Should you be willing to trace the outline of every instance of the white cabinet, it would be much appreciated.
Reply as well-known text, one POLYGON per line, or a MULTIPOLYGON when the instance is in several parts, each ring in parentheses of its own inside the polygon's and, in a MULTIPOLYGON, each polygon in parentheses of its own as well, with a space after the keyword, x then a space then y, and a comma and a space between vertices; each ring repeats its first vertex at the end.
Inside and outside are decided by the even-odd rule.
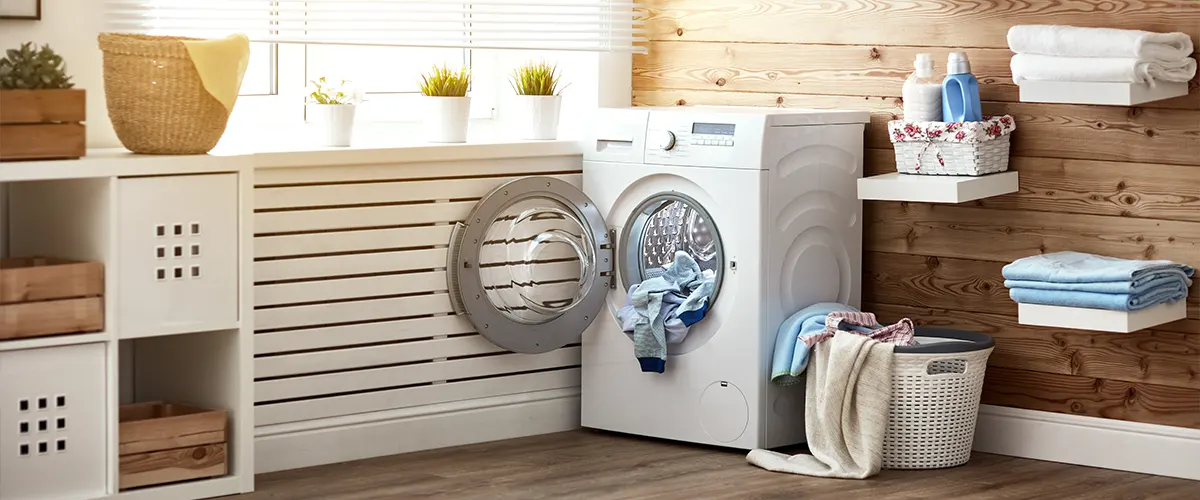
POLYGON ((95 498, 105 496, 107 451, 106 440, 106 355, 104 342, 69 346, 0 352, 0 490, 0 499, 9 500, 51 499, 60 500, 95 498))
POLYGON ((121 338, 129 338, 237 328, 238 322, 238 182, 236 174, 215 174, 156 177, 123 178, 118 181, 118 293, 118 330, 121 338))

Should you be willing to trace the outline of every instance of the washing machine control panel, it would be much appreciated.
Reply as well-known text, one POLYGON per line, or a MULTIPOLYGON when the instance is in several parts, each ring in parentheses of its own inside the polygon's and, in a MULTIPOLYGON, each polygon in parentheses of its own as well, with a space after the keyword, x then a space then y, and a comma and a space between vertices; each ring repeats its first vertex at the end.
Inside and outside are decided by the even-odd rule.
POLYGON ((645 148, 645 163, 691 166, 711 166, 741 168, 761 168, 761 149, 764 128, 760 118, 749 115, 729 115, 723 114, 680 112, 659 113, 651 112, 648 117, 645 148))

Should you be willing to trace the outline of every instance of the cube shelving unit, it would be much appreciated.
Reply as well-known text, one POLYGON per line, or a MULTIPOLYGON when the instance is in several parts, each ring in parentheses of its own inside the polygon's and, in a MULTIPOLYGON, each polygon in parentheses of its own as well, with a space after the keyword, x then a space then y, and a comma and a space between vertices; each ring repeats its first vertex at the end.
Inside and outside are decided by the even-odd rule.
POLYGON ((252 206, 253 171, 246 157, 194 156, 170 157, 94 151, 81 160, 0 163, 0 256, 47 256, 104 263, 104 332, 0 341, 0 461, 6 479, 0 485, 0 498, 123 499, 201 499, 253 491, 253 411, 252 206), (216 478, 124 490, 119 489, 118 406, 144 401, 167 401, 228 411, 227 474, 216 478))

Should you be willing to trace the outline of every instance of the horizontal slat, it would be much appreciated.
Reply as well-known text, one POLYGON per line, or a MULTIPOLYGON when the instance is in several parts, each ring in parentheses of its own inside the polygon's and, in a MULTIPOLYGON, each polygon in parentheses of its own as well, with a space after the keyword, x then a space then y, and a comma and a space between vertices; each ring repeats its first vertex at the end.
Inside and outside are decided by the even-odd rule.
POLYGON ((424 203, 405 205, 308 210, 255 213, 255 230, 257 234, 331 230, 404 225, 412 225, 445 222, 463 221, 475 205, 475 201, 444 203, 424 203))
POLYGON ((447 315, 370 323, 256 334, 254 338, 256 355, 298 351, 425 338, 442 335, 454 335, 474 332, 473 328, 465 316, 447 315))
MULTIPOLYGON (((729 0, 644 0, 650 14, 649 34, 655 40, 729 41, 837 44, 868 44, 1005 48, 1008 27, 1018 24, 1049 24, 1134 29, 1162 32, 1180 31, 1182 27, 1200 24, 1200 3, 1184 0, 1149 2, 1142 0, 1122 0, 1066 2, 1062 1, 998 0, 964 2, 960 0, 849 0, 825 2, 786 0, 733 1, 729 0)), ((1193 39, 1200 36, 1192 30, 1193 39)))
MULTIPOLYGON (((1193 165, 1199 163, 1193 151, 1200 150, 1200 110, 1126 108, 1111 106, 993 102, 983 102, 983 114, 994 115, 1010 114, 1016 119, 1018 131, 1012 137, 1013 155, 1092 160, 1193 165)), ((865 137, 866 147, 891 149, 885 122, 902 113, 899 100, 894 98, 865 97, 685 90, 648 90, 634 88, 633 102, 638 105, 727 105, 829 109, 833 106, 873 112, 865 137)))
MULTIPOLYGON (((1192 182, 1200 172, 1196 166, 1116 162, 1013 156, 1010 160, 1010 169, 1021 172, 1020 190, 1016 193, 982 199, 972 203, 977 206, 989 208, 1165 219, 1200 222, 1200 183, 1192 182)), ((890 148, 866 149, 864 164, 866 176, 895 172, 895 151, 890 148)))
POLYGON ((863 259, 864 280, 863 287, 863 301, 920 307, 951 308, 975 312, 991 312, 1016 316, 1017 305, 1009 299, 1001 272, 1004 263, 950 258, 875 252, 864 252, 863 259))
POLYGON ((255 407, 255 425, 261 426, 354 414, 489 397, 580 386, 580 368, 567 368, 558 370, 462 381, 443 384, 427 385, 325 398, 262 405, 255 407))
POLYGON ((1200 413, 1196 410, 1200 402, 1200 390, 1060 374, 1047 373, 989 366, 985 379, 982 403, 988 404, 1062 413, 1193 428, 1200 428, 1200 413))
POLYGON ((959 329, 987 334, 996 340, 996 348, 987 361, 990 366, 1072 375, 1200 389, 1200 335, 1149 331, 1130 333, 1107 333, 1021 325, 1013 315, 971 312, 954 309, 921 308, 893 305, 865 303, 864 308, 878 315, 882 323, 891 324, 907 316, 919 325, 959 329))
POLYGON ((304 258, 255 262, 254 266, 256 282, 261 282, 367 274, 443 268, 446 266, 447 248, 428 249, 304 258))
POLYGON ((449 242, 453 225, 439 225, 384 229, 330 232, 291 235, 259 236, 254 239, 255 258, 262 258, 400 248, 445 245, 449 242))
POLYGON ((261 330, 331 324, 453 312, 450 303, 448 293, 433 294, 384 299, 263 309, 255 311, 255 328, 261 330))
POLYGON ((448 289, 445 271, 429 271, 431 272, 357 278, 260 285, 254 287, 255 299, 255 306, 268 306, 307 302, 311 302, 424 292, 443 291, 448 289))
POLYGON ((387 365, 426 361, 438 358, 456 357, 500 352, 504 350, 480 336, 474 336, 437 339, 316 352, 260 357, 255 360, 255 378, 277 377, 387 365))
POLYGON ((538 355, 508 354, 353 371, 255 382, 255 402, 265 402, 417 384, 436 381, 462 379, 571 366, 578 365, 580 358, 580 347, 569 347, 538 355))
MULTIPOLYGON (((291 187, 267 187, 255 189, 255 209, 270 209, 345 205, 480 198, 501 185, 520 178, 515 176, 506 177, 462 178, 393 182, 295 186, 291 187)), ((554 176, 578 186, 582 183, 580 173, 554 176)))
MULTIPOLYGON (((581 170, 581 157, 577 154, 558 156, 527 158, 513 157, 526 155, 517 154, 528 149, 522 143, 509 145, 497 145, 496 149, 508 150, 507 154, 498 151, 494 153, 495 159, 454 161, 452 170, 445 161, 376 164, 347 166, 343 165, 296 168, 269 168, 255 171, 255 182, 257 186, 397 180, 446 177, 451 171, 455 176, 489 176, 494 175, 511 176, 566 172, 577 172, 581 170)), ((441 145, 435 150, 428 150, 429 156, 440 159, 452 154, 457 147, 441 145)))

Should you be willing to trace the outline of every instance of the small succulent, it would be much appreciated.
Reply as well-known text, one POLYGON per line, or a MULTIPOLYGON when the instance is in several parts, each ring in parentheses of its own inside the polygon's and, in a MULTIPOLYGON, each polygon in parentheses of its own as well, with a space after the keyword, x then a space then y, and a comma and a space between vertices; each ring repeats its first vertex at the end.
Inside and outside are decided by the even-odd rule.
POLYGON ((466 96, 471 80, 470 70, 465 67, 455 72, 443 64, 440 68, 435 65, 430 72, 422 75, 421 91, 425 96, 448 97, 461 97, 466 96))
POLYGON ((6 50, 6 56, 0 60, 0 89, 68 89, 74 86, 66 72, 66 67, 62 57, 58 55, 47 45, 38 48, 31 42, 26 42, 17 49, 6 50))
POLYGON ((561 91, 559 85, 561 76, 558 71, 557 66, 549 64, 544 61, 538 62, 531 61, 526 64, 515 69, 510 82, 514 90, 518 95, 535 96, 551 96, 558 95, 561 91))
POLYGON ((308 95, 312 102, 323 104, 356 104, 364 100, 360 92, 353 89, 349 82, 345 80, 341 80, 339 84, 330 84, 325 77, 321 76, 319 79, 310 81, 312 91, 308 95))

